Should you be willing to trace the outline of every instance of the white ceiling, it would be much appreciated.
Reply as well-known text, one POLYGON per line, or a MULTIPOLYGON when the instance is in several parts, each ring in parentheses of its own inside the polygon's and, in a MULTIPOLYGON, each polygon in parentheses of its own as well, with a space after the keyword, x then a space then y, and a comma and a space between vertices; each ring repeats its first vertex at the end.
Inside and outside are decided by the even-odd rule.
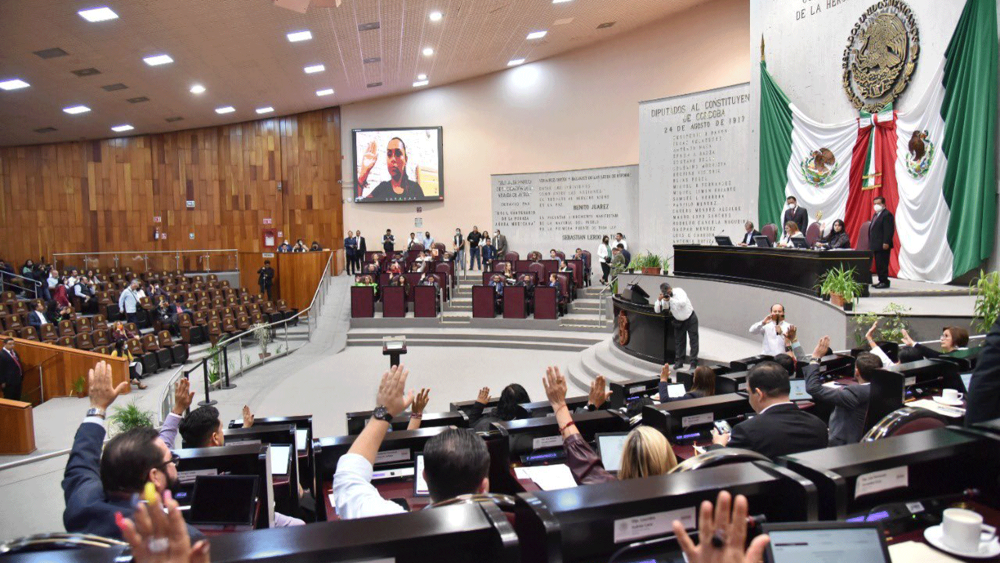
POLYGON ((341 7, 310 7, 304 15, 272 4, 272 0, 0 0, 0 81, 16 78, 29 82, 30 88, 0 92, 0 146, 114 137, 111 126, 129 123, 136 129, 123 135, 145 134, 259 119, 254 109, 271 105, 279 116, 412 91, 418 74, 427 74, 432 87, 505 69, 509 60, 524 57, 528 63, 622 34, 709 0, 572 0, 554 5, 551 0, 343 0, 341 7), (76 11, 108 5, 120 18, 95 24, 85 21, 76 11), (150 68, 142 58, 164 53, 173 57, 174 63, 150 68), (314 39, 291 44, 285 34, 308 28, 314 39), (68 55, 45 60, 32 53, 49 48, 62 48, 68 55), (87 113, 69 116, 61 109, 82 103, 92 109, 87 113), (325 64, 326 72, 306 75, 302 68, 312 64, 325 64), (79 77, 71 71, 95 67, 101 74, 79 77), (544 39, 527 41, 528 32, 549 30, 544 39), (208 88, 204 94, 194 95, 188 90, 196 82, 208 88), (360 32, 357 26, 378 21, 379 29, 360 32), (237 111, 219 116, 214 108, 232 105, 237 111), (444 13, 442 21, 431 22, 428 15, 436 10, 444 13), (334 88, 333 96, 317 97, 316 90, 334 88), (128 88, 106 92, 102 87, 120 83, 128 88), (430 58, 420 53, 428 45, 436 51, 430 58), (128 98, 147 97, 146 103, 128 103, 128 98), (362 60, 379 56, 382 61, 365 64, 362 60), (604 22, 616 22, 611 28, 597 29, 604 22), (41 134, 34 130, 49 127, 57 130, 41 134))

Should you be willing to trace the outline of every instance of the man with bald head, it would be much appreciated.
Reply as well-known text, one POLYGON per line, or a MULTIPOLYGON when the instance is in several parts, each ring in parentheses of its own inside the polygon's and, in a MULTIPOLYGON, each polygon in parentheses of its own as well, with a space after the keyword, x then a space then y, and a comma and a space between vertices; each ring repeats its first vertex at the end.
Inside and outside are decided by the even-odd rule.
MULTIPOLYGON (((390 179, 382 182, 368 195, 366 199, 381 200, 406 199, 422 199, 424 195, 420 185, 408 177, 406 167, 408 158, 405 143, 399 137, 393 137, 386 146, 386 163, 390 179)), ((367 180, 370 173, 377 161, 378 153, 377 143, 373 139, 362 158, 361 169, 358 179, 359 193, 363 193, 363 189, 367 186, 367 180)))

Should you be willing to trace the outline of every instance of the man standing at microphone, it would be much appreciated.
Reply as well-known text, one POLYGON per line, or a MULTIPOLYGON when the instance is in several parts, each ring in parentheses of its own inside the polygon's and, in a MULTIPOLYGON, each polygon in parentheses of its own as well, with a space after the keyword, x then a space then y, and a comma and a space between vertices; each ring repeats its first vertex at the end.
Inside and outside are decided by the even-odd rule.
POLYGON ((654 306, 654 311, 659 314, 668 308, 672 317, 672 321, 675 345, 674 353, 675 357, 674 369, 680 369, 685 361, 688 335, 690 337, 691 353, 689 362, 692 368, 697 367, 699 347, 698 320, 691 303, 685 291, 679 288, 673 288, 667 283, 661 283, 660 288, 661 292, 654 306))

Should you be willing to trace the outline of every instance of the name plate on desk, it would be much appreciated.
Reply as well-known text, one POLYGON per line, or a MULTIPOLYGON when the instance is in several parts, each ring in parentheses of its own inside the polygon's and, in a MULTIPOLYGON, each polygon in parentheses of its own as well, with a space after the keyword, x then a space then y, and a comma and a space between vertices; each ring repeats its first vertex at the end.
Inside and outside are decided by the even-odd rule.
POLYGON ((388 450, 378 452, 375 462, 375 465, 395 462, 406 461, 410 461, 410 450, 405 448, 404 449, 388 450))
POLYGON ((532 449, 537 450, 549 448, 559 447, 563 445, 563 438, 560 436, 551 436, 547 437, 536 438, 532 440, 532 449))
POLYGON ((864 474, 857 477, 854 498, 856 499, 862 496, 897 488, 904 488, 908 486, 908 466, 903 466, 892 469, 864 474))
POLYGON ((710 423, 714 422, 714 413, 712 412, 683 417, 681 421, 681 426, 685 428, 697 425, 710 423))
POLYGON ((645 391, 647 386, 643 385, 636 385, 634 386, 629 387, 628 392, 631 396, 631 394, 641 393, 645 391))
POLYGON ((912 376, 910 377, 906 377, 904 381, 904 386, 911 386, 915 385, 917 380, 916 376, 912 376))
POLYGON ((614 525, 614 544, 656 536, 665 535, 672 532, 672 524, 673 520, 679 520, 686 530, 695 528, 695 507, 691 507, 677 510, 615 520, 614 525))

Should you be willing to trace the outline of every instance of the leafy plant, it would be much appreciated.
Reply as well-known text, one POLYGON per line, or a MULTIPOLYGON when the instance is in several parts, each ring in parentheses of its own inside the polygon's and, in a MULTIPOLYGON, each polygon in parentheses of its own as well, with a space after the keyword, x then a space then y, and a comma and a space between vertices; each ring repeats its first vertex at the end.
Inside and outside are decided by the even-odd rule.
POLYGON ((666 260, 657 255, 650 252, 644 253, 646 254, 640 253, 633 257, 628 267, 630 269, 640 270, 644 268, 660 268, 661 270, 665 269, 666 260))
POLYGON ((209 376, 209 380, 212 384, 219 380, 220 376, 221 358, 221 350, 217 345, 213 345, 207 350, 208 356, 209 376))
POLYGON ((279 355, 282 353, 283 345, 279 344, 276 348, 275 351, 275 355, 279 355))
POLYGON ((911 308, 896 303, 890 302, 880 313, 872 312, 860 314, 854 317, 855 327, 855 339, 859 347, 866 343, 865 336, 872 324, 878 321, 879 325, 873 336, 874 340, 886 342, 901 342, 903 338, 903 331, 909 329, 904 316, 909 314, 911 308))
POLYGON ((81 397, 83 396, 86 390, 87 384, 86 378, 84 376, 80 376, 80 377, 72 382, 72 390, 76 396, 81 397))
POLYGON ((250 327, 261 349, 261 353, 266 357, 268 354, 267 349, 272 339, 272 335, 271 328, 267 325, 263 323, 258 323, 250 327))
POLYGON ((856 269, 853 267, 849 269, 844 269, 841 265, 829 270, 821 275, 817 283, 821 295, 839 295, 845 303, 853 303, 856 298, 860 296, 863 290, 863 286, 855 280, 856 269))
POLYGON ((976 293, 976 299, 974 307, 974 320, 976 329, 982 333, 987 333, 1000 315, 1000 273, 996 272, 987 273, 981 269, 979 277, 974 279, 970 286, 970 293, 976 293))
POLYGON ((108 418, 113 424, 117 434, 123 433, 135 428, 144 427, 153 427, 153 413, 150 411, 141 410, 134 400, 123 407, 116 407, 113 412, 108 418))

